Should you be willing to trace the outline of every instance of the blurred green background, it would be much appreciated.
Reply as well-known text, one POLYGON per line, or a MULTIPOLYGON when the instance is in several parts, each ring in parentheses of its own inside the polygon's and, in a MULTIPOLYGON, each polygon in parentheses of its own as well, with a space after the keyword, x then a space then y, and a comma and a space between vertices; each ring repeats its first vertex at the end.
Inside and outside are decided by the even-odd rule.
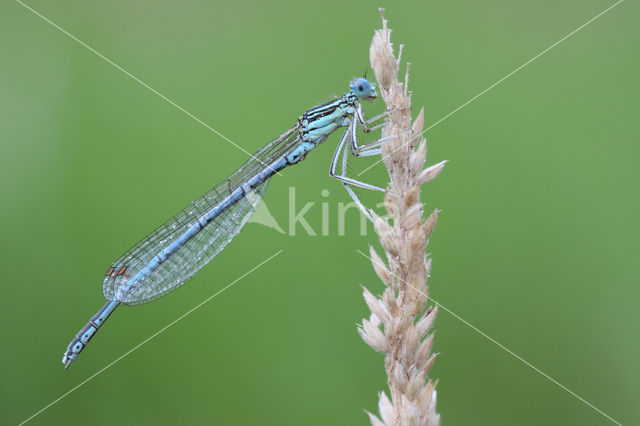
MULTIPOLYGON (((182 289, 149 305, 120 308, 67 373, 59 362, 69 340, 104 303, 100 284, 105 270, 126 249, 239 166, 247 156, 19 4, 8 0, 0 5, 0 189, 0 254, 2 258, 0 424, 19 423, 281 248, 282 254, 34 418, 33 425, 81 424, 368 425, 364 409, 377 413, 377 392, 386 388, 382 357, 360 341, 355 325, 367 312, 359 284, 379 293, 382 288, 367 260, 356 252, 376 242, 373 232, 361 237, 356 212, 347 217, 347 235, 338 237, 335 210, 349 196, 327 174, 335 135, 304 162, 273 179, 265 201, 279 224, 287 229, 289 188, 296 188, 296 206, 314 202, 305 218, 314 229, 321 229, 321 202, 331 210, 329 236, 309 236, 299 225, 295 237, 252 223, 218 257, 182 289)), ((639 153, 640 73, 638 5, 628 0, 429 131, 428 163, 451 159, 442 175, 423 189, 427 210, 444 210, 428 249, 435 261, 430 285, 433 298, 623 424, 640 424, 639 315, 639 153)), ((252 153, 289 127, 303 110, 345 92, 349 80, 365 70, 372 31, 379 27, 378 4, 364 1, 278 2, 62 1, 30 0, 29 5, 252 153)), ((394 43, 406 43, 404 58, 412 63, 413 106, 424 106, 427 124, 432 124, 612 4, 608 1, 445 1, 387 2, 394 43)), ((443 310, 436 323, 435 351, 441 353, 431 375, 438 380, 438 409, 445 425, 607 425, 611 422, 443 310)), ((361 177, 383 185, 385 170, 379 165, 361 177)), ((351 163, 355 173, 374 162, 365 159, 351 163)), ((362 194, 369 205, 380 201, 379 194, 362 194)))

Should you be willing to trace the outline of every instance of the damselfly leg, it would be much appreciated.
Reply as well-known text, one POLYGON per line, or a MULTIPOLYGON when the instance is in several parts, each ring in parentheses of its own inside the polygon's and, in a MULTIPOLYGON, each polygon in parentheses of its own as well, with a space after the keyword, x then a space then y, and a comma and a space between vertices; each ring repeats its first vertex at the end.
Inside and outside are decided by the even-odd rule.
MULTIPOLYGON (((394 136, 387 137, 378 139, 372 142, 359 146, 357 145, 356 130, 356 126, 354 126, 352 130, 351 145, 351 151, 353 156, 372 156, 381 154, 381 150, 378 148, 386 141, 394 138, 394 136)), ((407 109, 410 107, 391 109, 365 120, 361 105, 359 103, 354 114, 354 115, 364 132, 369 133, 379 129, 385 124, 384 121, 373 126, 369 127, 372 124, 386 117, 391 113, 403 109, 407 109)))
POLYGON ((329 173, 331 177, 341 181, 350 196, 356 205, 369 220, 373 221, 371 216, 351 187, 352 186, 370 190, 385 192, 383 188, 351 178, 347 176, 347 160, 350 152, 355 156, 367 156, 380 154, 380 145, 391 138, 382 138, 361 147, 357 146, 356 136, 357 124, 353 119, 342 136, 334 154, 332 160, 329 173), (340 174, 337 173, 337 167, 340 156, 342 156, 342 161, 340 174), (349 143, 346 142, 349 138, 349 143))
POLYGON ((383 188, 354 179, 347 176, 347 162, 349 151, 354 157, 359 157, 381 155, 381 149, 380 147, 383 143, 396 137, 395 135, 381 138, 371 142, 359 146, 357 142, 357 129, 358 124, 366 134, 379 129, 385 124, 384 122, 368 127, 377 121, 385 118, 392 112, 410 107, 388 110, 365 121, 362 109, 360 104, 357 104, 354 116, 345 132, 341 138, 333 157, 329 173, 331 177, 341 181, 351 198, 357 206, 369 220, 373 221, 371 216, 351 187, 353 186, 365 189, 386 192, 383 188), (337 163, 341 154, 342 160, 341 174, 336 174, 337 163), (349 138, 349 144, 346 143, 349 138))

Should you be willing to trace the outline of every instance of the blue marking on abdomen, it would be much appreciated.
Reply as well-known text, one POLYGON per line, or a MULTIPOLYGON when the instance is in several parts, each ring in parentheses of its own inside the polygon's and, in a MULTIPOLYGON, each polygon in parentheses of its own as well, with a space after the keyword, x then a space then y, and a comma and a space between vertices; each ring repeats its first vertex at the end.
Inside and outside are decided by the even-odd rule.
POLYGON ((97 331, 119 304, 119 301, 108 301, 78 333, 68 346, 63 359, 66 368, 77 358, 97 331))

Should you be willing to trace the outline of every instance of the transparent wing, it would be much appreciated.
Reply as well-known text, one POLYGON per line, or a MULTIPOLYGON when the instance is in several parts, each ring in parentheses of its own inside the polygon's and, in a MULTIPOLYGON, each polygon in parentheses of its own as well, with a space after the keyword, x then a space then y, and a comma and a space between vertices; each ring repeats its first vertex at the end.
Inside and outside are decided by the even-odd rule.
POLYGON ((129 282, 150 260, 182 234, 200 217, 217 205, 244 182, 290 150, 299 143, 299 127, 296 126, 261 149, 224 181, 220 183, 138 243, 112 264, 103 279, 103 295, 109 300, 115 300, 117 291, 127 288, 126 295, 120 302, 131 305, 145 303, 158 298, 179 287, 218 254, 244 226, 253 212, 266 189, 268 181, 258 186, 246 197, 242 198, 211 222, 143 280, 133 283, 129 282))

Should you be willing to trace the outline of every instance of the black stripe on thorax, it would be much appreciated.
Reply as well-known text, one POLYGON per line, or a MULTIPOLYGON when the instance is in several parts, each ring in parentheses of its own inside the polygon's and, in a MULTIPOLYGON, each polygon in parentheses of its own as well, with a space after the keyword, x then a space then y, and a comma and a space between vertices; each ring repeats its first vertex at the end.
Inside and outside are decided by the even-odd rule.
POLYGON ((303 114, 303 118, 308 120, 310 122, 322 117, 329 115, 335 111, 343 102, 343 98, 339 98, 332 101, 319 105, 308 110, 303 114))
POLYGON ((356 96, 352 93, 347 93, 339 98, 329 102, 319 105, 308 110, 301 117, 311 122, 319 118, 323 117, 332 113, 338 108, 345 105, 354 105, 356 101, 356 96))

